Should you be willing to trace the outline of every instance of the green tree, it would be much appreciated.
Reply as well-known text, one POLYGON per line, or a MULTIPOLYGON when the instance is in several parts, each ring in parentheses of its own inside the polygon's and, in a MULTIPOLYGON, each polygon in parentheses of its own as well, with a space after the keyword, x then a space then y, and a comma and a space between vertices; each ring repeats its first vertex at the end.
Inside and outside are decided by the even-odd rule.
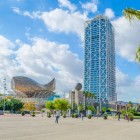
POLYGON ((133 105, 131 101, 130 101, 126 104, 127 110, 133 107, 133 105))
POLYGON ((124 115, 128 112, 124 109, 121 110, 122 115, 124 115))
POLYGON ((129 108, 128 111, 129 112, 133 114, 134 116, 136 114, 136 110, 133 108, 129 108))
POLYGON ((83 105, 81 104, 77 107, 79 108, 79 112, 83 112, 83 105))
POLYGON ((115 111, 115 109, 113 108, 108 108, 108 111, 115 111))
POLYGON ((140 20, 140 11, 132 8, 125 8, 123 12, 124 16, 130 21, 136 19, 140 20))
POLYGON ((83 91, 84 99, 84 110, 86 110, 87 99, 92 98, 96 99, 96 98, 95 94, 88 91, 83 91))
POLYGON ((47 101, 45 104, 46 109, 50 110, 51 114, 55 108, 54 102, 52 101, 47 101))
POLYGON ((95 111, 95 107, 93 106, 89 106, 88 104, 87 109, 90 110, 93 114, 95 111))
POLYGON ((33 112, 36 110, 36 106, 35 102, 34 102, 28 101, 30 102, 25 102, 24 105, 24 109, 29 111, 31 116, 31 112, 33 113, 32 116, 34 113, 33 112))
MULTIPOLYGON (((5 110, 16 112, 16 111, 20 111, 23 107, 24 104, 21 100, 13 98, 9 98, 11 99, 5 99, 5 110)), ((3 108, 4 103, 4 99, 1 99, 0 102, 0 110, 4 109, 3 108)))
POLYGON ((103 105, 102 110, 103 113, 106 112, 106 107, 104 106, 103 105))
POLYGON ((135 109, 138 113, 139 111, 140 104, 138 103, 137 102, 134 106, 135 109))
POLYGON ((74 104, 74 111, 75 113, 78 109, 78 106, 75 102, 74 104))
MULTIPOLYGON (((124 9, 123 13, 127 20, 128 19, 131 23, 132 20, 136 19, 140 20, 140 11, 132 8, 127 8, 125 9, 124 9)), ((136 59, 140 64, 140 45, 139 45, 136 52, 136 59)))
POLYGON ((21 100, 13 98, 14 99, 12 99, 8 102, 11 102, 11 110, 15 112, 15 111, 19 111, 23 108, 24 104, 21 100))
POLYGON ((55 109, 61 110, 61 115, 63 110, 64 111, 65 111, 70 108, 70 104, 69 104, 68 100, 64 99, 56 99, 54 102, 55 109))
POLYGON ((4 100, 2 99, 0 99, 0 110, 3 110, 3 104, 4 100))
MULTIPOLYGON (((8 98, 10 97, 6 98, 5 99, 5 110, 16 112, 16 111, 20 111, 23 107, 24 104, 21 100, 13 98, 13 97, 8 98)), ((4 103, 4 99, 0 99, 0 110, 4 109, 3 108, 4 103)))
POLYGON ((91 98, 96 98, 94 94, 95 93, 92 93, 87 91, 83 91, 83 93, 86 99, 91 98))

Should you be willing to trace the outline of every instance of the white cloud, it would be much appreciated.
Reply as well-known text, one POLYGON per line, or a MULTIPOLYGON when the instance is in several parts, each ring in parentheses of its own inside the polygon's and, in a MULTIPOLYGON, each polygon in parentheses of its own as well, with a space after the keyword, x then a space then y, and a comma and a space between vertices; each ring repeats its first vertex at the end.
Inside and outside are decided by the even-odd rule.
POLYGON ((26 11, 22 11, 18 8, 14 8, 16 7, 12 8, 14 12, 20 15, 27 16, 31 18, 36 18, 40 19, 44 22, 48 29, 49 30, 52 32, 62 32, 67 34, 72 33, 74 33, 78 35, 83 42, 84 38, 84 21, 88 19, 87 17, 87 13, 81 13, 78 11, 73 12, 71 13, 70 11, 59 9, 57 8, 48 12, 42 12, 38 11, 30 13, 31 12, 26 11))
POLYGON ((15 12, 15 13, 23 16, 27 16, 33 19, 34 18, 35 18, 41 13, 38 11, 30 13, 29 11, 23 11, 17 7, 12 7, 13 12, 15 12))
POLYGON ((83 40, 84 32, 84 22, 87 18, 87 14, 82 14, 79 12, 70 13, 67 11, 65 11, 61 9, 55 9, 49 12, 43 12, 40 16, 40 17, 44 22, 46 26, 47 26, 50 31, 57 32, 72 33, 76 33, 81 39, 82 40, 83 40))
POLYGON ((71 1, 67 0, 58 0, 59 4, 60 2, 60 7, 65 7, 69 9, 70 11, 74 11, 78 8, 73 4, 69 2, 71 1))
POLYGON ((11 42, 11 41, 4 37, 5 36, 0 35, 0 61, 1 59, 0 66, 0 88, 2 87, 1 82, 2 84, 2 79, 6 77, 10 77, 11 73, 12 73, 12 68, 13 70, 15 65, 13 59, 12 61, 12 57, 16 56, 15 55, 14 48, 15 50, 15 44, 11 42))
MULTIPOLYGON (((13 50, 14 48, 15 47, 13 43, 6 38, 1 35, 0 36, 0 55, 3 56, 8 56, 12 54, 13 52, 12 48, 13 50)), ((2 60, 2 59, 1 58, 1 60, 2 60)))
MULTIPOLYGON (((24 74, 33 77, 38 80, 43 81, 44 77, 50 80, 53 76, 58 79, 57 84, 59 90, 67 90, 73 88, 75 83, 82 80, 82 74, 81 70, 82 66, 82 61, 80 61, 76 55, 69 51, 69 46, 65 44, 60 44, 39 38, 34 38, 31 44, 27 44, 21 43, 18 39, 17 42, 21 47, 17 52, 15 59, 11 61, 8 58, 9 66, 10 64, 9 70, 2 70, 5 71, 11 75, 18 74, 24 74)), ((55 9, 48 12, 39 12, 27 13, 29 12, 18 10, 20 9, 15 9, 15 12, 21 15, 28 16, 31 18, 38 18, 43 20, 48 29, 53 32, 63 32, 67 34, 70 33, 75 33, 83 40, 84 29, 83 25, 85 20, 87 20, 87 14, 83 14, 77 11, 73 12, 68 11, 60 9, 55 9)), ((130 61, 135 61, 135 53, 136 49, 140 42, 139 38, 140 34, 140 22, 135 21, 131 24, 123 17, 119 17, 121 18, 114 19, 112 22, 115 28, 116 48, 116 54, 130 61)), ((132 79, 126 74, 117 69, 116 73, 117 83, 117 91, 120 96, 125 95, 125 98, 130 95, 130 97, 134 97, 133 93, 135 93, 137 97, 140 97, 139 91, 140 91, 139 87, 137 83, 139 83, 139 77, 132 79)), ((109 16, 109 18, 113 18, 115 15, 106 12, 109 16)), ((85 10, 91 11, 90 7, 85 10)), ((12 49, 8 49, 8 53, 12 49)), ((2 65, 3 68, 3 64, 2 65)))
POLYGON ((93 0, 90 2, 88 2, 84 4, 82 4, 82 8, 83 8, 89 12, 93 12, 93 13, 97 12, 98 8, 97 6, 98 2, 99 1, 95 0, 97 1, 93 0))
POLYGON ((112 21, 113 26, 114 24, 115 31, 115 35, 116 49, 116 53, 122 57, 128 60, 129 61, 135 61, 135 53, 137 48, 140 43, 140 38, 139 40, 140 34, 140 22, 136 20, 134 21, 130 24, 130 22, 126 19, 123 17, 119 17, 121 18, 118 18, 112 21))
POLYGON ((8 83, 10 83, 10 79, 12 76, 19 75, 27 76, 32 78, 40 82, 41 83, 45 83, 49 82, 52 78, 56 77, 57 90, 60 91, 68 91, 71 89, 73 89, 76 82, 82 82, 82 68, 83 62, 78 58, 77 54, 72 53, 69 49, 69 45, 65 44, 60 44, 53 42, 51 42, 45 39, 41 38, 33 38, 32 40, 32 44, 26 44, 21 41, 17 39, 16 43, 21 46, 13 53, 12 49, 13 49, 13 43, 7 39, 3 37, 0 37, 1 46, 0 49, 0 53, 3 47, 5 52, 7 51, 12 52, 7 55, 9 56, 0 55, 0 59, 2 60, 0 66, 0 77, 5 77, 8 79, 8 83))
POLYGON ((131 101, 129 100, 136 102, 140 101, 139 98, 140 100, 140 91, 139 93, 140 89, 140 75, 139 75, 135 77, 129 77, 129 75, 128 75, 120 70, 121 69, 116 68, 116 80, 117 86, 118 100, 120 100, 131 101))
POLYGON ((12 7, 13 12, 14 12, 18 14, 20 14, 20 9, 17 7, 12 7))
POLYGON ((128 75, 123 73, 120 69, 116 68, 116 82, 118 87, 121 86, 121 87, 128 86, 131 82, 130 83, 131 80, 128 75), (129 82, 128 83, 128 81, 129 81, 129 82))
POLYGON ((105 15, 110 19, 114 18, 115 16, 114 11, 110 8, 106 8, 105 11, 105 15))

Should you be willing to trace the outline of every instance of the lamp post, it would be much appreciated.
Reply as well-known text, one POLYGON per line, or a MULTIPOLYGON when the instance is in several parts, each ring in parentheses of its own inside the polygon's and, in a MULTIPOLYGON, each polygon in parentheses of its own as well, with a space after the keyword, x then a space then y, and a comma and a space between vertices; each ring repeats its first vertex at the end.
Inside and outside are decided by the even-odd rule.
POLYGON ((116 113, 118 110, 118 104, 117 100, 115 104, 116 108, 116 113))
POLYGON ((119 104, 119 110, 121 113, 121 101, 119 104))
POLYGON ((108 110, 108 100, 105 98, 104 102, 106 103, 106 110, 108 110))
POLYGON ((65 95, 65 90, 63 96, 64 96, 64 100, 66 98, 65 95))
POLYGON ((5 111, 5 96, 6 84, 6 79, 4 79, 3 82, 4 93, 3 104, 3 114, 5 111))
POLYGON ((100 96, 100 114, 102 110, 102 98, 100 96))
POLYGON ((84 116, 86 116, 86 94, 84 94, 83 99, 84 99, 83 102, 83 108, 84 112, 83 110, 84 116))
POLYGON ((75 100, 75 92, 73 90, 71 93, 71 112, 74 113, 75 105, 74 106, 75 100))

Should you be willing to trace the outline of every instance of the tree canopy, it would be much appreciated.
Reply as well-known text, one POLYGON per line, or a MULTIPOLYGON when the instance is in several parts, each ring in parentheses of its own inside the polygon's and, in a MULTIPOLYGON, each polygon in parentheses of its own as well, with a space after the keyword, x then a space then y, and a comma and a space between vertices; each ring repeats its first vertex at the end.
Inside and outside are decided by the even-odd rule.
POLYGON ((123 13, 126 18, 130 21, 136 19, 140 20, 140 11, 132 8, 127 8, 125 9, 124 9, 123 13))
MULTIPOLYGON (((140 20, 140 11, 132 8, 128 8, 124 9, 123 13, 127 20, 128 19, 130 21, 135 20, 133 19, 137 19, 140 20)), ((136 53, 136 59, 140 64, 140 45, 139 45, 137 50, 136 53)))
POLYGON ((4 99, 1 99, 0 102, 0 110, 2 110, 4 105, 4 100, 5 100, 5 110, 11 111, 15 111, 13 112, 18 111, 19 111, 23 108, 24 104, 21 100, 17 99, 14 98, 10 96, 11 97, 8 97, 4 99))
POLYGON ((86 98, 94 98, 95 99, 96 98, 94 93, 92 93, 88 91, 83 91, 83 95, 84 94, 86 98))
POLYGON ((24 109, 30 111, 35 111, 36 109, 36 107, 35 102, 25 102, 24 105, 24 109))
POLYGON ((70 104, 69 104, 68 100, 64 99, 56 99, 54 102, 55 105, 55 109, 58 109, 62 111, 65 111, 70 108, 70 104))
POLYGON ((50 109, 48 110, 53 111, 55 108, 54 102, 52 101, 47 101, 45 104, 46 109, 50 109))

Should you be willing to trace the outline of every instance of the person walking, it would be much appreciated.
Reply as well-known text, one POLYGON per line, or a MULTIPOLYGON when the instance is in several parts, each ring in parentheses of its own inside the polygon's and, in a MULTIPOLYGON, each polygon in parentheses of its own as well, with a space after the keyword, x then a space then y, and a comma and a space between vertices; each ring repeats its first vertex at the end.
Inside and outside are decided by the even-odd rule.
POLYGON ((84 116, 82 112, 81 114, 81 118, 83 121, 84 116))
POLYGON ((129 114, 127 114, 128 121, 129 123, 130 117, 129 119, 129 114))
POLYGON ((56 110, 56 118, 55 123, 59 124, 58 123, 59 117, 60 115, 60 111, 58 110, 56 110))
POLYGON ((126 119, 129 123, 129 118, 127 113, 126 115, 126 119))
POLYGON ((124 121, 126 118, 126 114, 122 115, 124 116, 124 121))
POLYGON ((120 117, 121 113, 119 111, 118 113, 118 121, 120 121, 120 117))

